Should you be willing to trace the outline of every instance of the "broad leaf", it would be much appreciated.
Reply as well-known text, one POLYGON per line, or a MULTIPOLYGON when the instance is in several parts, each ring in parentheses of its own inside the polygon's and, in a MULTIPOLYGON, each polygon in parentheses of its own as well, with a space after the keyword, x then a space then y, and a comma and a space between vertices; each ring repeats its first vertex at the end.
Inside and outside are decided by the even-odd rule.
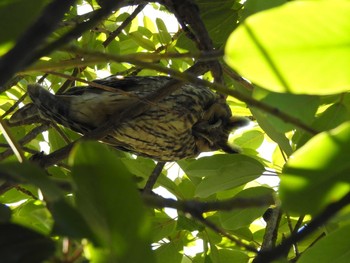
POLYGON ((341 227, 320 240, 320 241, 303 253, 298 262, 303 263, 315 262, 322 263, 326 263, 330 262, 335 263, 347 263, 349 260, 349 253, 350 241, 349 237, 350 229, 350 225, 346 225, 341 227))
POLYGON ((237 136, 234 140, 234 144, 236 144, 240 146, 242 148, 247 148, 256 149, 260 147, 264 140, 264 135, 261 131, 257 130, 250 130, 243 133, 243 134, 238 137, 237 136))
POLYGON ((227 262, 244 263, 248 263, 249 261, 249 256, 241 251, 233 249, 220 249, 219 252, 219 262, 227 262))
MULTIPOLYGON (((332 129, 345 122, 350 120, 350 112, 348 108, 344 104, 340 103, 334 103, 318 116, 316 118, 312 123, 312 127, 318 131, 326 131, 332 129)), ((302 146, 307 141, 313 136, 308 133, 300 131, 296 135, 296 137, 292 139, 297 143, 298 147, 302 146)))
POLYGON ((270 115, 263 111, 253 108, 251 110, 259 125, 273 141, 275 141, 279 146, 288 156, 292 154, 293 150, 290 144, 289 140, 283 132, 279 131, 278 132, 278 127, 275 127, 270 121, 268 117, 270 115))
MULTIPOLYGON (((226 229, 233 230, 248 226, 256 219, 262 216, 266 210, 270 205, 265 205, 267 206, 257 207, 241 208, 226 212, 221 212, 219 213, 222 226, 226 229)), ((253 198, 251 197, 257 198, 260 196, 272 195, 273 191, 272 189, 263 187, 256 187, 252 188, 249 188, 242 191, 234 197, 241 198, 253 198)))
MULTIPOLYGON (((278 110, 285 113, 298 119, 303 123, 308 124, 313 121, 314 117, 319 105, 320 101, 319 97, 307 95, 285 94, 270 92, 259 88, 255 88, 252 96, 256 99, 272 106, 278 110)), ((291 130, 295 129, 295 125, 290 124, 270 114, 266 114, 266 118, 269 123, 278 131, 284 133, 291 130)))
POLYGON ((7 51, 12 47, 16 40, 22 32, 24 32, 40 13, 41 9, 50 1, 44 0, 34 0, 30 1, 24 0, 2 0, 0 4, 0 24, 2 25, 0 29, 0 55, 4 54, 7 51))
POLYGON ((348 33, 350 25, 350 2, 346 1, 293 1, 287 4, 258 13, 247 18, 231 35, 226 46, 226 62, 244 77, 261 86, 272 91, 281 92, 289 92, 303 94, 333 94, 348 91, 350 84, 350 76, 345 69, 350 68, 350 37, 348 33))
POLYGON ((261 163, 254 159, 244 155, 227 155, 220 154, 209 157, 203 157, 194 162, 190 163, 185 170, 186 174, 191 177, 199 177, 204 178, 199 184, 196 190, 196 196, 201 197, 206 197, 217 192, 233 188, 246 183, 259 177, 264 171, 264 167, 261 163))
POLYGON ((59 188, 47 175, 44 170, 33 164, 28 162, 25 162, 21 164, 16 162, 10 162, 6 163, 0 164, 0 169, 3 173, 3 174, 8 176, 20 183, 28 183, 33 184, 40 188, 43 193, 47 199, 47 201, 52 202, 57 201, 64 197, 63 192, 59 188))
POLYGON ((21 262, 32 263, 43 262, 47 259, 54 254, 55 248, 54 242, 49 238, 43 235, 22 226, 10 223, 0 224, 0 253, 2 262, 11 263, 16 263, 21 262))
POLYGON ((161 246, 157 249, 155 251, 157 262, 177 263, 181 263, 183 255, 182 252, 183 246, 181 238, 176 240, 173 240, 173 242, 166 243, 161 246))
POLYGON ((244 5, 243 16, 243 18, 245 18, 253 14, 281 5, 286 3, 288 1, 286 0, 267 0, 263 1, 259 0, 247 0, 244 5))
POLYGON ((152 256, 149 241, 149 234, 150 226, 140 200, 139 194, 133 180, 132 176, 120 159, 104 146, 96 142, 88 142, 77 145, 74 149, 70 157, 70 162, 73 166, 72 171, 73 178, 76 184, 76 195, 75 195, 77 206, 97 237, 99 245, 91 250, 92 260, 108 262, 152 262, 152 256))
POLYGON ((284 208, 291 212, 295 212, 299 214, 314 214, 331 202, 339 199, 350 190, 350 164, 348 160, 350 153, 350 122, 348 122, 330 131, 322 133, 314 137, 303 146, 295 152, 293 156, 289 159, 281 177, 280 194, 284 208))

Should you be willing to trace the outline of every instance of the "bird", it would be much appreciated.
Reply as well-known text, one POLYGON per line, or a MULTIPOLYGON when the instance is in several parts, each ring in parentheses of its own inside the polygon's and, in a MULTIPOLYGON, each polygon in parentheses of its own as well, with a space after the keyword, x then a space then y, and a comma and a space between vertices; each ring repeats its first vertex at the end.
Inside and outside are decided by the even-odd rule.
MULTIPOLYGON (((180 87, 155 103, 151 103, 145 111, 113 128, 101 141, 123 151, 160 161, 177 161, 183 159, 194 158, 203 152, 222 150, 227 153, 239 153, 239 148, 228 143, 228 137, 232 131, 246 125, 248 121, 245 117, 233 116, 229 106, 224 98, 207 87, 186 82, 181 82, 180 87)), ((38 113, 42 119, 55 122, 83 135, 99 127, 118 114, 136 101, 143 101, 146 97, 160 89, 175 79, 165 76, 131 76, 121 77, 113 75, 106 78, 92 81, 109 89, 102 89, 91 85, 87 86, 76 86, 60 94, 53 94, 38 84, 28 85, 28 94, 32 101, 25 109, 14 114, 9 121, 13 123, 21 119, 30 118, 34 113, 38 113)))

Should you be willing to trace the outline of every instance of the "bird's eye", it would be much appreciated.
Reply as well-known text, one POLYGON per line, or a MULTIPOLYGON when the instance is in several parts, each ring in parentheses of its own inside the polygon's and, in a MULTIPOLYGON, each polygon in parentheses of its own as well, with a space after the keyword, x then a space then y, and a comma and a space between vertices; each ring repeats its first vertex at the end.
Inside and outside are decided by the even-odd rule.
POLYGON ((210 128, 219 128, 222 124, 222 120, 220 119, 214 119, 211 121, 209 121, 209 124, 210 128))

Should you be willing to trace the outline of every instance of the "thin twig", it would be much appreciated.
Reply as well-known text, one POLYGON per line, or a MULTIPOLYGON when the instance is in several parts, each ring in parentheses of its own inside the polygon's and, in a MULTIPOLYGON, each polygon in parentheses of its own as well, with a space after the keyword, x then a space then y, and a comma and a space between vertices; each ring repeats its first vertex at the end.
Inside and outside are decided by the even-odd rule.
POLYGON ((59 38, 43 47, 33 52, 31 58, 31 63, 35 62, 43 56, 55 50, 68 43, 75 38, 79 37, 83 33, 91 28, 96 24, 102 19, 109 15, 111 11, 117 9, 125 4, 128 1, 124 1, 106 0, 104 7, 93 12, 88 20, 78 24, 73 28, 59 38))
POLYGON ((230 211, 234 209, 254 207, 260 207, 274 204, 274 199, 270 195, 264 196, 260 196, 257 198, 238 198, 236 197, 218 201, 207 201, 207 202, 195 200, 176 200, 169 198, 163 198, 159 196, 149 195, 144 194, 142 198, 146 204, 146 205, 157 208, 165 208, 163 207, 173 208, 177 210, 185 213, 198 214, 202 214, 207 212, 218 211, 230 211))
POLYGON ((234 236, 229 234, 222 229, 217 226, 217 225, 206 219, 202 216, 196 216, 194 217, 206 226, 213 230, 213 231, 218 233, 227 238, 234 243, 239 246, 244 248, 248 251, 256 253, 259 251, 256 248, 249 245, 245 243, 240 239, 234 236))
POLYGON ((265 263, 270 262, 283 256, 288 254, 288 252, 292 246, 301 240, 305 238, 311 234, 328 221, 331 217, 335 216, 338 212, 350 203, 350 192, 338 201, 330 204, 319 214, 315 217, 306 225, 304 227, 287 238, 278 246, 270 250, 264 251, 259 252, 258 256, 254 259, 253 263, 265 263))
MULTIPOLYGON (((75 53, 79 55, 84 55, 84 59, 78 58, 67 60, 54 62, 50 61, 41 61, 17 73, 20 74, 26 74, 34 72, 41 72, 43 71, 51 73, 49 71, 71 68, 91 66, 100 63, 105 63, 109 61, 114 61, 119 63, 126 62, 137 65, 142 62, 147 63, 154 63, 159 61, 162 59, 180 59, 185 58, 194 59, 199 62, 206 62, 205 67, 209 69, 208 62, 223 56, 223 51, 221 50, 198 52, 175 53, 171 52, 160 54, 155 52, 151 53, 135 53, 124 55, 116 55, 105 53, 80 49, 78 47, 70 46, 71 47, 62 48, 61 50, 66 52, 75 53), (136 63, 130 62, 131 61, 136 61, 136 63)), ((164 67, 159 71, 164 73, 164 67)), ((144 64, 138 65, 143 68, 144 64)))
POLYGON ((143 10, 146 5, 147 4, 141 4, 137 6, 137 7, 130 15, 130 16, 125 19, 122 23, 115 31, 111 32, 107 39, 101 44, 105 47, 106 47, 118 36, 127 25, 131 23, 134 18, 143 10))
POLYGON ((148 179, 144 188, 143 191, 144 194, 148 194, 151 193, 154 186, 164 167, 166 163, 167 162, 163 162, 159 161, 156 165, 149 178, 148 179))
POLYGON ((18 161, 21 163, 25 160, 25 157, 20 145, 14 137, 11 132, 6 123, 0 118, 0 130, 2 134, 5 138, 7 142, 11 148, 15 155, 18 161))
MULTIPOLYGON (((44 124, 35 128, 24 137, 20 140, 17 142, 21 145, 25 145, 26 144, 35 138, 36 138, 37 135, 48 129, 49 126, 46 124, 44 124)), ((13 154, 13 153, 12 149, 8 149, 1 153, 0 154, 0 160, 2 160, 13 154)))
POLYGON ((2 119, 15 110, 19 105, 19 104, 23 102, 27 95, 27 93, 26 93, 18 99, 1 117, 2 119))
POLYGON ((50 124, 54 129, 67 144, 71 143, 71 141, 67 136, 55 122, 51 122, 50 124))

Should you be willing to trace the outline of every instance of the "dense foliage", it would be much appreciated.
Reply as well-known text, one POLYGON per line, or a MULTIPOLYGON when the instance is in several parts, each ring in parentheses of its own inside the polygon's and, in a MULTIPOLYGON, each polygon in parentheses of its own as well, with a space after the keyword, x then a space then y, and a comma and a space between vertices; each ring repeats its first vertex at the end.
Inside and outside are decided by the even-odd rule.
MULTIPOLYGON (((136 262, 183 263, 236 262, 347 262, 350 249, 349 229, 350 175, 350 75, 347 71, 350 67, 350 2, 323 0, 305 1, 269 0, 161 0, 157 1, 125 0, 65 0, 3 0, 0 4, 0 112, 1 116, 0 157, 0 262, 136 262), (38 119, 9 125, 8 120, 17 110, 30 102, 26 92, 28 83, 39 83, 55 93, 111 74, 126 75, 170 75, 196 84, 198 75, 201 82, 226 97, 234 115, 250 117, 251 125, 231 135, 230 143, 241 147, 242 154, 225 154, 218 152, 194 159, 165 164, 129 154, 89 140, 59 125, 38 119)), ((101 133, 92 133, 91 138, 101 138, 101 133)))

